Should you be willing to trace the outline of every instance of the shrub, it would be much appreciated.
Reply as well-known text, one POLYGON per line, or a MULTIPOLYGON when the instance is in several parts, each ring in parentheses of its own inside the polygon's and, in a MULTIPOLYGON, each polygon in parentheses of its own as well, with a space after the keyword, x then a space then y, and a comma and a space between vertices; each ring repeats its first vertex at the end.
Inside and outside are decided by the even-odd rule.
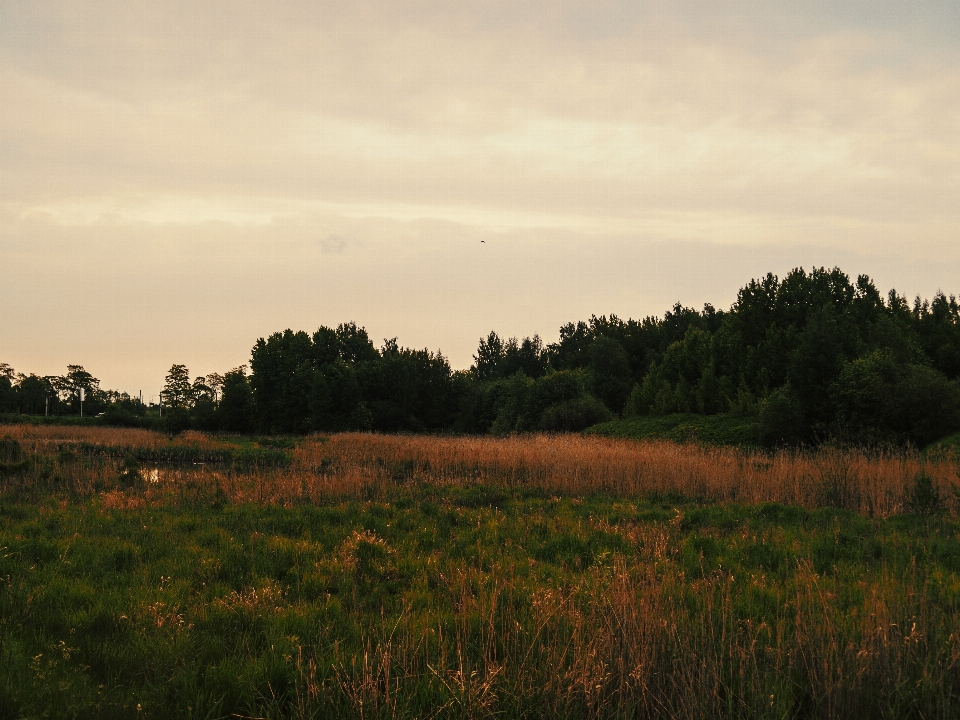
POLYGON ((921 470, 915 477, 907 499, 908 508, 914 514, 926 516, 942 514, 946 510, 944 500, 929 474, 921 470))
POLYGON ((760 439, 763 444, 769 446, 799 442, 806 438, 806 424, 802 405, 789 386, 789 384, 774 391, 767 399, 762 402, 760 412, 760 439))
POLYGON ((918 365, 909 365, 894 390, 897 405, 898 425, 916 445, 925 445, 960 428, 960 386, 957 382, 948 380, 942 373, 929 367, 918 365))
POLYGON ((12 475, 20 472, 27 468, 29 460, 26 454, 17 440, 10 437, 0 438, 0 476, 7 475, 12 475))
POLYGON ((594 425, 612 420, 614 415, 601 401, 591 395, 583 395, 577 398, 552 405, 543 412, 538 426, 540 430, 551 431, 580 431, 594 425))

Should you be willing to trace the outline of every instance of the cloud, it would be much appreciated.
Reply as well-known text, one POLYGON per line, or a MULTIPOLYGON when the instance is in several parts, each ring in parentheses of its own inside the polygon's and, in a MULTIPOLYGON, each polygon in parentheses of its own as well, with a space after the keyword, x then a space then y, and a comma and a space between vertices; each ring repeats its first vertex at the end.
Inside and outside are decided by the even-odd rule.
MULTIPOLYGON (((638 290, 612 270, 636 248, 676 286, 676 292, 646 296, 635 312, 662 312, 661 303, 697 293, 699 271, 682 274, 679 257, 715 245, 718 285, 734 290, 746 280, 744 246, 770 264, 829 264, 831 258, 886 258, 875 267, 897 267, 921 291, 917 266, 949 289, 960 226, 960 42, 952 31, 960 15, 957 3, 781 3, 489 2, 290 3, 82 2, 0 3, 0 285, 34 323, 55 322, 55 306, 81 290, 65 277, 44 301, 32 289, 49 286, 49 266, 67 247, 100 266, 104 288, 117 281, 136 299, 135 286, 112 279, 124 267, 156 267, 163 282, 138 299, 109 311, 104 289, 88 290, 90 317, 107 312, 121 325, 154 324, 164 308, 148 298, 155 292, 177 307, 175 318, 211 314, 238 339, 317 315, 313 322, 381 317, 386 337, 407 329, 420 345, 440 339, 417 334, 416 324, 451 327, 444 313, 454 307, 471 322, 470 336, 500 322, 508 332, 548 334, 559 314, 603 312, 638 290), (485 260, 469 254, 482 237, 510 253, 494 256, 516 268, 490 269, 488 296, 472 290, 460 304, 449 299, 474 280, 461 269, 485 260), (514 314, 548 296, 564 313, 514 314), (570 275, 594 256, 605 258, 596 272, 570 275), (568 267, 548 255, 559 250, 577 261, 568 267), (526 290, 515 274, 540 278, 526 290), (385 281, 401 270, 413 281, 385 281)), ((39 340, 6 311, 0 318, 2 334, 39 340)), ((184 336, 219 347, 199 325, 184 336)))
POLYGON ((348 246, 358 243, 354 238, 333 234, 329 234, 319 240, 320 246, 324 254, 341 254, 348 246))

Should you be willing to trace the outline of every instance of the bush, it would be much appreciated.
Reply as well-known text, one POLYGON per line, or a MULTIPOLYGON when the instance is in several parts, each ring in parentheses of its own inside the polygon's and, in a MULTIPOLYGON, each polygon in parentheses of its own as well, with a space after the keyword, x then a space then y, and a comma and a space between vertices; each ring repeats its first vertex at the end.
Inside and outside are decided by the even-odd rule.
POLYGON ((915 476, 913 485, 910 489, 907 501, 908 508, 912 513, 923 516, 938 515, 945 512, 945 502, 938 489, 933 483, 932 478, 925 471, 921 471, 915 476))
POLYGON ((762 402, 760 412, 760 439, 763 444, 769 446, 796 443, 806 439, 807 429, 802 405, 789 386, 789 384, 774 391, 767 399, 762 402))
POLYGON ((591 395, 583 395, 578 398, 551 405, 543 413, 537 428, 546 431, 581 431, 594 425, 612 420, 614 415, 601 401, 591 395))
POLYGON ((190 429, 191 425, 191 420, 189 411, 184 408, 170 408, 164 415, 162 422, 163 430, 171 435, 176 435, 190 429))
POLYGON ((917 445, 925 445, 960 429, 960 385, 955 381, 950 381, 937 370, 922 365, 909 365, 894 389, 897 407, 898 423, 902 431, 917 445))
POLYGON ((103 415, 99 418, 99 422, 105 425, 117 427, 150 427, 151 424, 147 418, 138 416, 129 410, 117 405, 113 404, 108 406, 103 415))
POLYGON ((891 351, 884 349, 845 364, 838 379, 832 385, 830 390, 835 412, 835 424, 839 429, 840 435, 846 440, 864 442, 871 444, 896 439, 897 428, 894 386, 901 375, 901 371, 891 351))
POLYGON ((638 417, 647 414, 649 407, 644 398, 643 389, 639 383, 635 383, 623 409, 622 418, 627 419, 638 417))
POLYGON ((960 385, 933 368, 916 364, 899 365, 890 350, 880 350, 860 359, 847 363, 831 390, 838 428, 845 439, 858 442, 909 441, 921 446, 939 439, 960 428, 960 385))
POLYGON ((8 463, 21 461, 25 458, 25 454, 19 442, 11 437, 7 436, 0 439, 0 462, 8 463))
POLYGON ((13 438, 9 437, 0 438, 0 476, 5 475, 11 475, 20 472, 26 468, 28 459, 19 442, 13 438))

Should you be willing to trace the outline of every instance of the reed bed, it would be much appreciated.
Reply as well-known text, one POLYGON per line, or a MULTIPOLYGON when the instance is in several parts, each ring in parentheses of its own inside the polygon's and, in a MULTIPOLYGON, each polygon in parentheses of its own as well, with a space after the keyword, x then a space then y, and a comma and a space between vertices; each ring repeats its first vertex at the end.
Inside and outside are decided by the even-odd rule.
POLYGON ((17 424, 0 426, 0 436, 10 437, 16 440, 29 452, 41 452, 53 448, 80 443, 127 449, 144 448, 161 448, 195 446, 214 449, 233 446, 229 440, 210 434, 188 431, 173 437, 152 430, 127 428, 42 425, 17 424))
POLYGON ((344 434, 321 440, 309 439, 296 450, 293 471, 303 487, 318 496, 339 488, 347 494, 377 483, 407 481, 460 485, 478 484, 514 488, 534 488, 558 495, 606 494, 628 496, 672 493, 703 501, 751 503, 776 502, 805 507, 838 506, 871 516, 886 517, 903 511, 920 472, 928 474, 938 495, 956 509, 953 491, 959 478, 957 460, 951 454, 928 460, 915 453, 825 449, 804 452, 784 450, 771 453, 657 440, 633 441, 571 435, 543 435, 503 438, 461 438, 344 434))
MULTIPOLYGON (((372 497, 399 482, 535 490, 556 495, 581 496, 596 493, 627 497, 673 494, 703 502, 780 503, 806 508, 841 507, 872 517, 887 517, 907 511, 919 476, 926 476, 941 510, 960 513, 960 459, 949 453, 927 458, 916 452, 826 448, 767 452, 657 440, 635 441, 573 435, 535 435, 505 438, 383 435, 352 433, 301 438, 289 452, 269 448, 237 454, 237 439, 189 432, 173 438, 149 430, 19 425, 0 429, 0 435, 16 440, 26 452, 51 458, 45 472, 81 495, 106 489, 131 457, 158 467, 163 486, 213 482, 229 501, 275 503, 316 502, 343 497, 372 497), (85 457, 80 461, 54 453, 80 447, 85 457), (236 458, 247 459, 241 468, 229 464, 236 458)), ((160 488, 147 485, 150 497, 161 497, 160 488)))

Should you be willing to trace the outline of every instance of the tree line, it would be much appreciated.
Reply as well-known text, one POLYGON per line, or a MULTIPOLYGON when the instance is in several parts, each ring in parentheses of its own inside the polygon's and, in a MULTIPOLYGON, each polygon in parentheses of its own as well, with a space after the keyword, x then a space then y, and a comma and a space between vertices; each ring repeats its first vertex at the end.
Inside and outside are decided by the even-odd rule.
POLYGON ((128 413, 132 415, 146 415, 146 407, 139 399, 131 396, 127 393, 100 388, 100 381, 80 365, 68 365, 66 374, 59 376, 41 376, 30 374, 17 373, 9 364, 0 362, 0 413, 9 413, 23 415, 47 415, 51 416, 80 415, 95 416, 107 411, 128 413))
MULTIPOLYGON (((441 353, 400 347, 394 338, 376 347, 364 329, 351 322, 309 333, 287 329, 256 341, 248 365, 191 380, 186 366, 174 365, 166 377, 163 396, 167 427, 270 433, 332 432, 345 430, 482 433, 580 430, 605 420, 677 413, 730 414, 756 418, 761 441, 767 444, 814 443, 829 439, 872 444, 909 443, 923 445, 960 429, 960 308, 955 297, 938 292, 932 300, 909 300, 892 290, 884 297, 866 275, 853 281, 839 269, 793 270, 781 279, 771 273, 742 287, 729 311, 708 305, 700 311, 677 304, 661 317, 623 320, 612 314, 562 326, 557 341, 546 345, 539 337, 503 338, 494 331, 480 341, 470 369, 455 372, 441 353)), ((118 420, 145 413, 130 396, 100 391, 95 379, 76 365, 61 379, 26 377, 1 368, 0 408, 23 413, 39 413, 38 400, 50 389, 57 398, 57 412, 74 412, 80 386, 118 420)))

